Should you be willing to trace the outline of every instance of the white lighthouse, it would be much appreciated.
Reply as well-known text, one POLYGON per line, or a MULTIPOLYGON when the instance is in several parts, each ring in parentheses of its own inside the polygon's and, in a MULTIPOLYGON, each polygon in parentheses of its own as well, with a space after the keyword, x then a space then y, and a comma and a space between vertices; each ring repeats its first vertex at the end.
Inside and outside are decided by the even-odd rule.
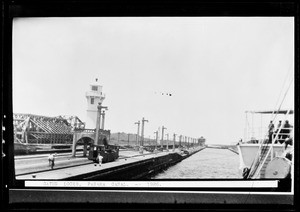
POLYGON ((97 110, 98 103, 102 103, 105 98, 105 96, 102 92, 102 86, 98 83, 98 79, 96 77, 95 82, 94 82, 90 84, 90 90, 86 92, 87 104, 87 113, 85 129, 94 129, 96 128, 97 110))

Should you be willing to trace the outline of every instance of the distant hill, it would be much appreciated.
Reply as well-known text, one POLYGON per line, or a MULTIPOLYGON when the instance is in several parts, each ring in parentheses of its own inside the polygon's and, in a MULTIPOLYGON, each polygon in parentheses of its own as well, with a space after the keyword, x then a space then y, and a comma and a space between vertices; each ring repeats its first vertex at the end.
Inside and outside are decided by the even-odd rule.
MULTIPOLYGON (((126 145, 135 146, 137 145, 136 138, 136 134, 127 133, 123 132, 117 132, 115 133, 111 133, 110 140, 110 144, 113 144, 125 146, 126 145), (129 138, 129 143, 128 141, 129 138)), ((153 139, 149 140, 149 138, 144 138, 144 145, 148 145, 150 144, 154 145, 155 143, 155 141, 153 139)), ((139 141, 141 140, 141 136, 139 136, 139 141)))
MULTIPOLYGON (((135 146, 137 145, 136 138, 136 134, 121 132, 114 132, 116 133, 111 133, 110 139, 109 143, 114 145, 127 146, 127 145, 131 146, 135 146), (129 136, 129 143, 128 140, 128 134, 129 136)), ((155 145, 155 140, 153 139, 149 139, 149 136, 148 138, 144 138, 144 145, 155 145)), ((170 139, 169 141, 169 145, 173 145, 173 143, 170 139)), ((141 140, 141 136, 139 136, 139 141, 141 140)), ((178 141, 176 141, 176 144, 178 144, 178 141)), ((160 142, 158 142, 158 145, 160 145, 160 142)))

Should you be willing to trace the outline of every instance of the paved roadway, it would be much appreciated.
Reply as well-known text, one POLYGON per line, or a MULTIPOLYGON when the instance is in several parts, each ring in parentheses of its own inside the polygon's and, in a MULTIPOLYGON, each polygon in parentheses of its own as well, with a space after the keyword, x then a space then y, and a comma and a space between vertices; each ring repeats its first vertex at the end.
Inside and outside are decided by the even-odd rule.
POLYGON ((31 169, 32 171, 31 173, 28 172, 23 174, 19 174, 15 179, 22 179, 26 180, 30 179, 43 180, 56 180, 63 179, 72 176, 74 176, 94 172, 100 169, 105 169, 119 166, 125 164, 133 163, 139 161, 169 154, 171 152, 166 152, 150 153, 144 152, 144 154, 140 154, 136 151, 121 151, 119 159, 113 162, 105 163, 100 166, 90 161, 86 158, 81 158, 82 160, 89 161, 85 164, 78 165, 72 166, 66 166, 60 170, 56 165, 52 171, 48 165, 48 161, 44 162, 43 161, 43 165, 47 167, 44 171, 40 169, 36 172, 33 171, 35 169, 31 169))
MULTIPOLYGON (((51 170, 48 159, 49 154, 42 154, 40 155, 15 156, 15 175, 17 176, 21 175, 34 173, 43 171, 47 171, 51 170)), ((71 153, 59 153, 55 158, 55 164, 54 169, 70 167, 78 166, 88 164, 93 164, 93 161, 87 159, 87 157, 83 157, 83 153, 81 152, 77 152, 75 158, 71 157, 71 153)), ((141 156, 138 151, 128 150, 120 150, 119 153, 119 159, 123 159, 131 157, 136 157, 141 156)), ((145 151, 143 155, 151 154, 149 152, 145 151)))
MULTIPOLYGON (((113 162, 103 164, 99 166, 92 161, 82 156, 82 152, 76 154, 75 158, 71 157, 71 153, 65 153, 57 154, 55 161, 54 171, 53 169, 52 171, 48 161, 48 154, 41 155, 15 156, 15 165, 16 179, 51 179, 56 180, 87 173, 94 172, 99 169, 104 169, 109 168, 147 159, 163 156, 173 152, 173 151, 165 152, 167 151, 161 152, 153 153, 145 151, 141 155, 138 151, 130 150, 120 150, 119 155, 119 159, 113 162)), ((175 151, 176 152, 180 151, 177 148, 175 151)), ((190 151, 194 151, 191 148, 190 151)))
MULTIPOLYGON (((29 173, 41 171, 51 170, 48 159, 49 154, 40 154, 42 155, 38 155, 16 156, 15 159, 15 175, 19 175, 29 173)), ((87 158, 82 156, 82 152, 80 153, 77 152, 75 158, 71 157, 71 153, 62 153, 58 154, 55 158, 55 164, 54 168, 60 168, 64 167, 77 165, 82 164, 92 163, 93 162, 87 159, 87 158)))

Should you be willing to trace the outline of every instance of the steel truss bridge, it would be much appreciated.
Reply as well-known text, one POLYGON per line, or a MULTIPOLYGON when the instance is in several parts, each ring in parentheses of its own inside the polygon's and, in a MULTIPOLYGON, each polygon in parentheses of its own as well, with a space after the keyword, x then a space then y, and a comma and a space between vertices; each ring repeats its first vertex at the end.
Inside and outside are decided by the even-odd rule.
MULTIPOLYGON (((95 140, 95 129, 85 129, 85 124, 76 116, 63 116, 51 117, 29 114, 13 113, 14 135, 15 143, 18 143, 28 145, 58 146, 63 146, 67 145, 72 146, 79 144, 85 144, 90 143, 95 140)), ((109 137, 111 131, 107 130, 100 130, 100 138, 105 136, 109 137)))

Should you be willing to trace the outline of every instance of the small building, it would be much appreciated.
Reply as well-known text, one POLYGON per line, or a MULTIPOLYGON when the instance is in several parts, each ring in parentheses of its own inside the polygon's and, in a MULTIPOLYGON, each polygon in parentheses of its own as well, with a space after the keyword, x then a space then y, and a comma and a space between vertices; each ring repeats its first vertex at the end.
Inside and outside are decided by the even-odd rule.
POLYGON ((198 139, 198 143, 200 146, 204 146, 205 144, 206 139, 202 136, 199 138, 198 139))

